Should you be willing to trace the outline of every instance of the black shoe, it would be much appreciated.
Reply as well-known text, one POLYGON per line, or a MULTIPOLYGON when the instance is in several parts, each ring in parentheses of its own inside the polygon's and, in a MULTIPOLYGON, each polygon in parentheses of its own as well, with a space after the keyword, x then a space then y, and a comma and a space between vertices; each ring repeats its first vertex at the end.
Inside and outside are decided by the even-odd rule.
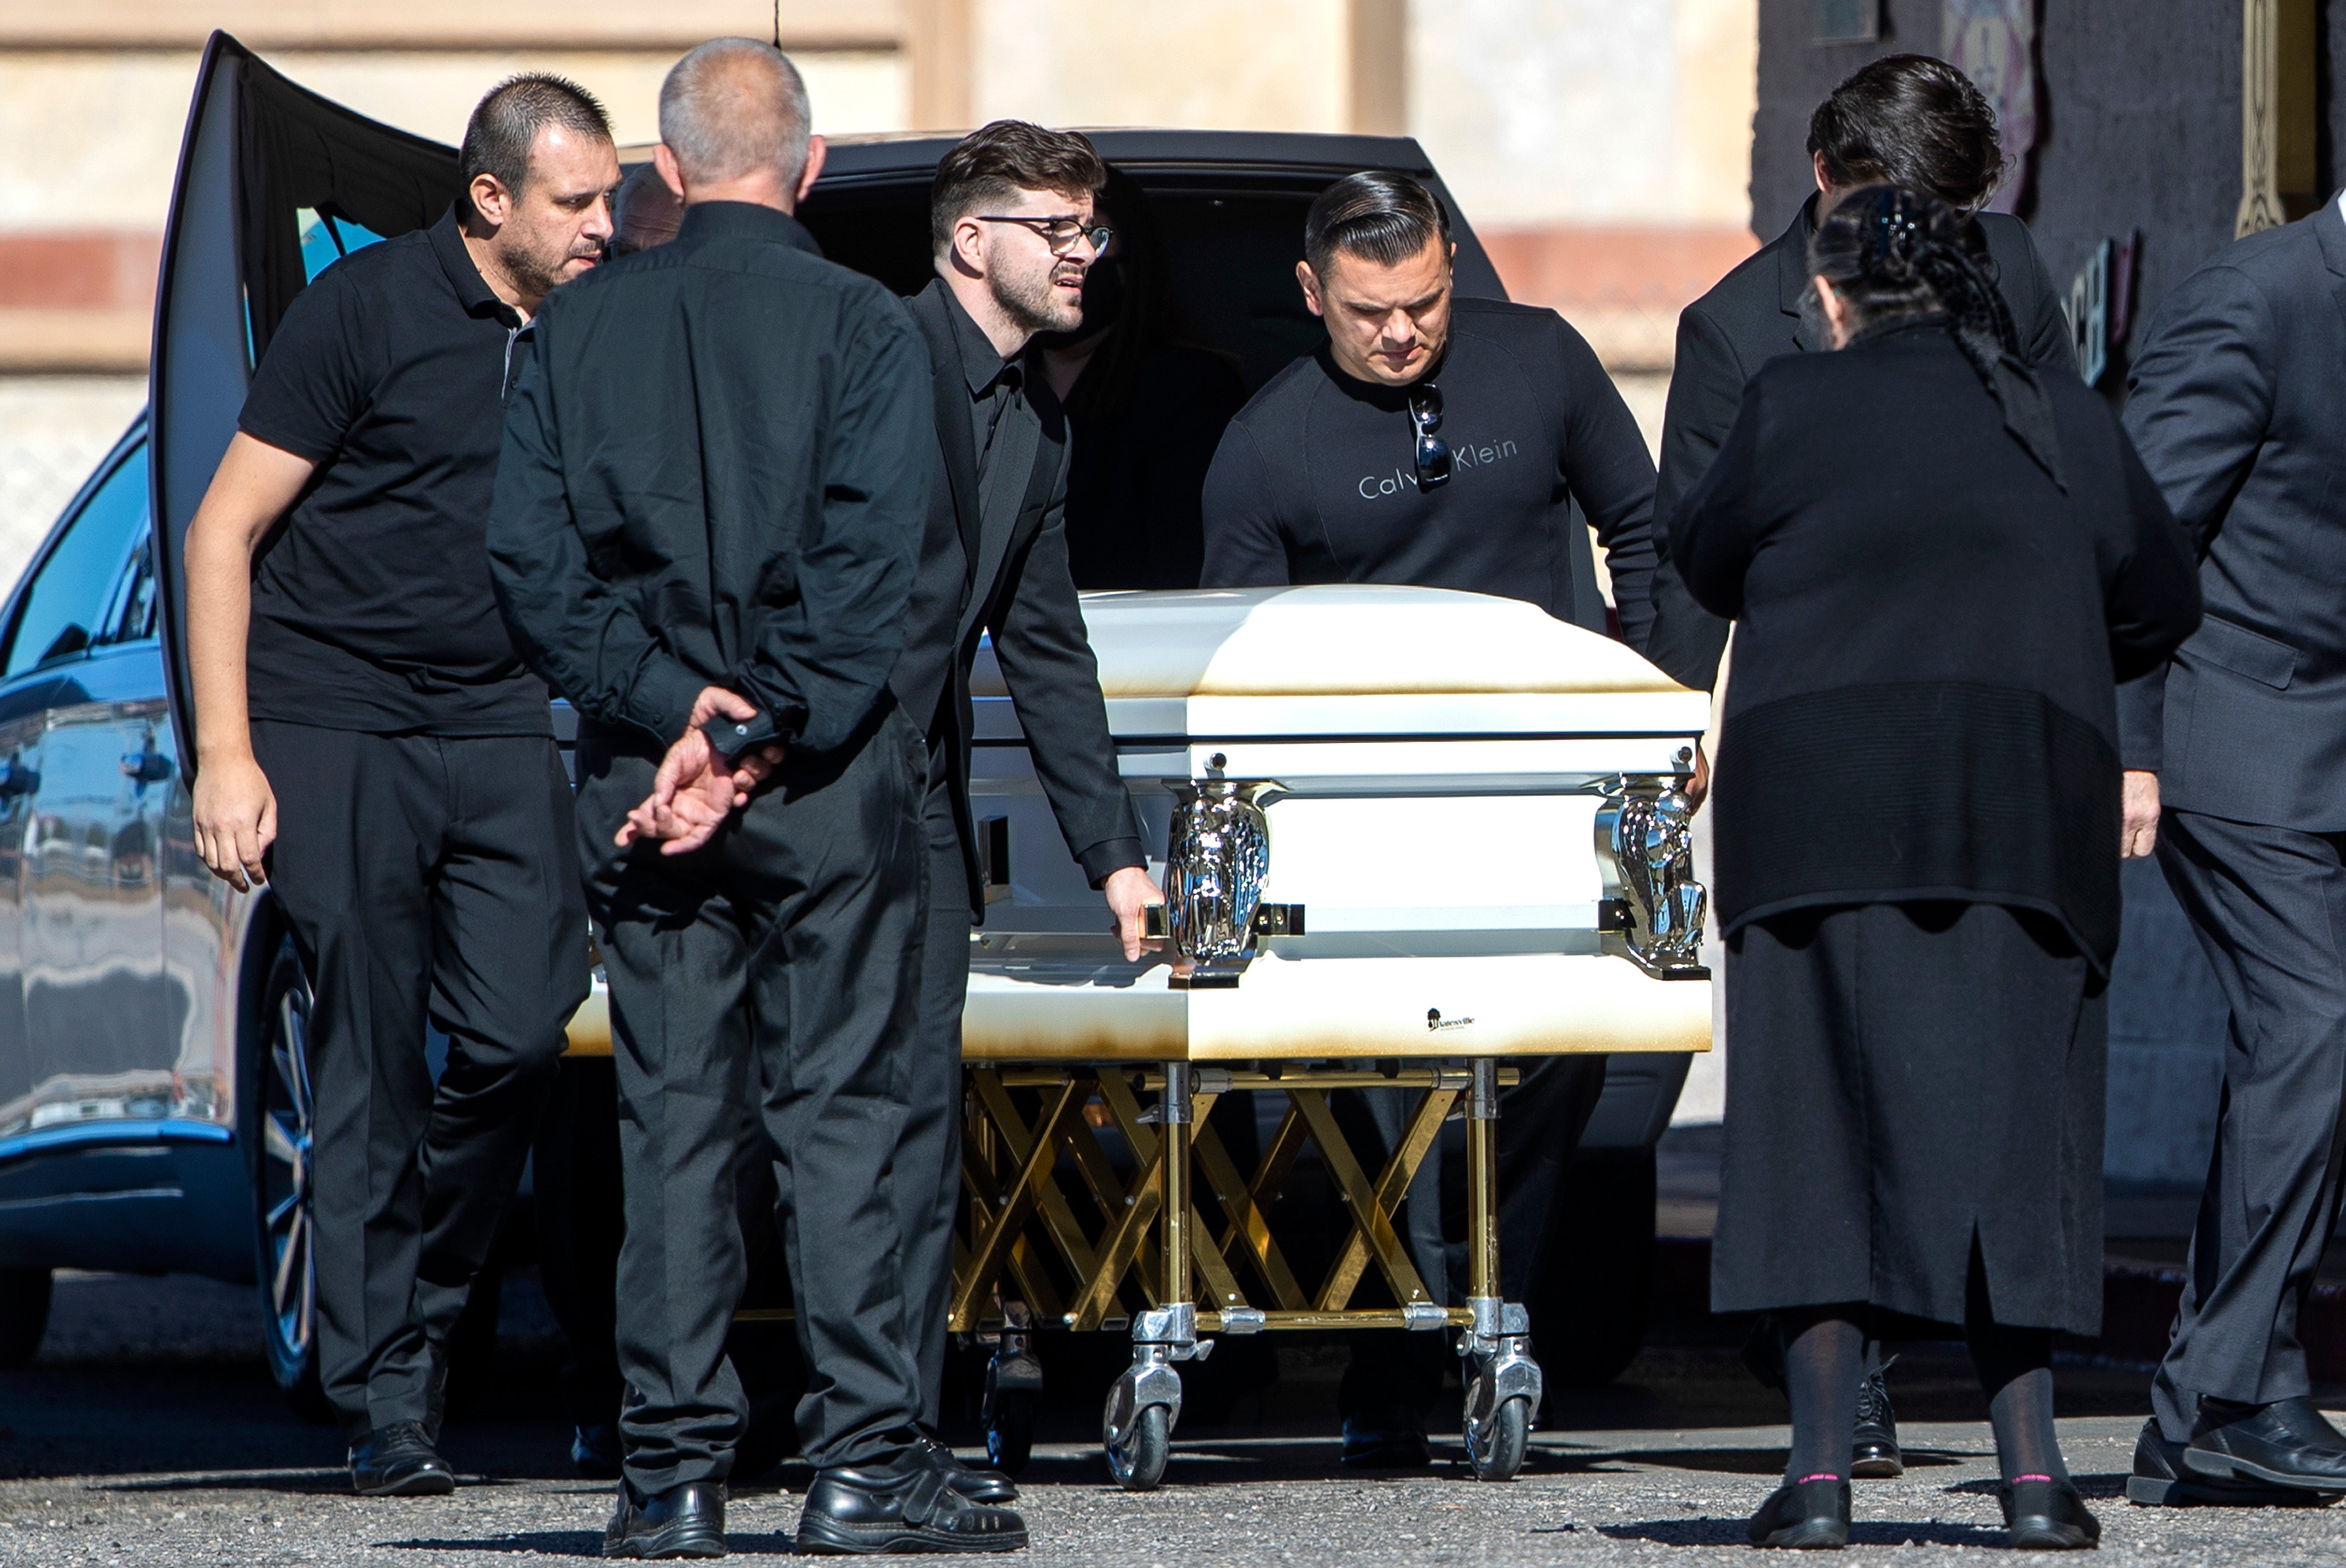
POLYGON ((723 1483, 709 1481, 685 1482, 638 1503, 633 1487, 621 1481, 617 1506, 604 1540, 601 1554, 607 1558, 667 1559, 722 1557, 728 1553, 723 1534, 725 1491, 723 1483))
POLYGON ((1346 1416, 1343 1422, 1341 1463, 1347 1468, 1366 1469, 1423 1468, 1430 1462, 1430 1451, 1422 1417, 1413 1410, 1395 1406, 1346 1416))
POLYGON ((606 1422, 575 1427, 570 1456, 575 1471, 583 1477, 593 1479, 617 1479, 621 1475, 623 1453, 617 1424, 606 1422))
POLYGON ((1847 1545, 1851 1519, 1851 1488, 1846 1481, 1834 1476, 1787 1483, 1770 1495, 1747 1524, 1749 1541, 1755 1547, 1838 1550, 1847 1545))
POLYGON ((2183 1467, 2187 1443, 2165 1440, 2155 1417, 2146 1421, 2137 1441, 2132 1471, 2125 1491, 2129 1502, 2146 1506, 2235 1506, 2239 1507, 2324 1506, 2339 1498, 2340 1492, 2324 1492, 2204 1476, 2183 1467))
POLYGON ((1016 1501, 1020 1493, 1009 1476, 992 1469, 970 1465, 961 1461, 946 1444, 923 1431, 916 1445, 954 1492, 973 1502, 998 1506, 1016 1501))
POLYGON ((795 1551, 811 1554, 995 1552, 1018 1551, 1029 1543, 1024 1518, 1013 1511, 974 1503, 956 1492, 923 1451, 915 1450, 884 1464, 826 1469, 819 1472, 801 1510, 795 1538, 795 1551))
POLYGON ((2196 1432, 2183 1455, 2183 1466, 2196 1476, 2218 1481, 2253 1481, 2314 1492, 2346 1492, 2346 1440, 2301 1396, 2258 1407, 2203 1397, 2196 1432))
POLYGON ((2069 1550, 2097 1547, 2100 1537, 2099 1522, 2085 1505, 2073 1481, 2047 1477, 2024 1477, 1998 1489, 2012 1550, 2069 1550))
POLYGON ((1885 1371, 1895 1361, 1894 1357, 1862 1380, 1858 1393, 1851 1475, 1852 1479, 1896 1479, 1903 1473, 1902 1453, 1898 1441, 1894 1411, 1886 1390, 1885 1371))
POLYGON ((362 1441, 350 1449, 348 1461, 356 1493, 367 1496, 447 1495, 455 1489, 453 1471, 435 1451, 418 1422, 402 1421, 372 1430, 362 1441))

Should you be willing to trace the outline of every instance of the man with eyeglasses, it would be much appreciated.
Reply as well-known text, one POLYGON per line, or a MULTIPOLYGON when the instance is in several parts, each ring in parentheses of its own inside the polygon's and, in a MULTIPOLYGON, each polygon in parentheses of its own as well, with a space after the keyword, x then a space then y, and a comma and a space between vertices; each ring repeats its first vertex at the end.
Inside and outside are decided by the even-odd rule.
MULTIPOLYGON (((1096 669, 1069 572, 1064 522, 1069 450, 1066 419, 1042 374, 1028 374, 1025 354, 1034 335, 1080 324, 1085 273, 1111 239, 1093 206, 1107 171, 1086 137, 1003 120, 972 133, 940 160, 930 209, 936 279, 907 303, 930 351, 936 424, 929 456, 931 499, 903 650, 890 682, 901 706, 929 738, 927 796, 930 903, 906 1124, 894 1166, 907 1298, 928 1427, 937 1421, 952 1283, 953 1221, 959 1192, 960 1044, 972 929, 985 911, 968 792, 972 718, 969 679, 981 638, 989 636, 1046 794, 1069 849, 1104 900, 1128 960, 1142 952, 1145 905, 1161 902, 1117 767, 1096 669)), ((1006 1476, 956 1465, 930 1438, 956 1490, 978 1502, 1007 1502, 1017 1494, 1006 1476)))
MULTIPOLYGON (((1454 246, 1443 206, 1421 182, 1395 172, 1362 172, 1334 182, 1310 209, 1297 275, 1307 306, 1327 324, 1327 343, 1271 379, 1226 431, 1204 487, 1205 587, 1323 583, 1378 583, 1452 588, 1532 601, 1558 618, 1606 630, 1580 512, 1606 552, 1621 631, 1637 647, 1651 614, 1653 463, 1634 420, 1587 343, 1552 310, 1454 295, 1454 246)), ((1602 1056, 1540 1058, 1502 1101, 1499 1164, 1504 1296, 1537 1307, 1558 1192, 1605 1078, 1602 1056)), ((1424 1417, 1440 1388, 1439 1337, 1400 1333, 1385 1356, 1357 1351, 1340 1391, 1346 1462, 1362 1467, 1424 1463, 1424 1417)), ((1430 1157, 1409 1195, 1410 1245, 1431 1290, 1446 1288, 1438 1166, 1430 1157)), ((1362 1092, 1349 1108, 1391 1149, 1401 1135, 1402 1094, 1362 1092)))

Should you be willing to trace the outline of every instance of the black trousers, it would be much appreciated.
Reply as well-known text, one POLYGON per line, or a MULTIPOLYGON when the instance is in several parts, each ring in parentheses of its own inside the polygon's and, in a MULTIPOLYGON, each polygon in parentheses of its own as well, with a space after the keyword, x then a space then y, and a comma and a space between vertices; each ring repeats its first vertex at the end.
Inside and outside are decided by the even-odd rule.
POLYGON ((939 1418, 953 1280, 954 1226, 961 1184, 962 1023, 968 979, 972 927, 966 871, 951 808, 950 784, 941 767, 931 776, 925 796, 923 834, 929 863, 929 904, 918 993, 918 1019, 913 1032, 906 1126, 898 1168, 899 1220, 904 1245, 906 1287, 922 1391, 922 1420, 933 1429, 939 1418))
POLYGON ((587 957, 566 778, 551 738, 390 737, 255 720, 252 744, 279 799, 280 832, 268 863, 271 885, 315 993, 309 1053, 313 1107, 317 1331, 322 1387, 347 1434, 423 1417, 431 1353, 458 1317, 515 1186, 569 1016, 588 992, 587 957), (449 1035, 448 1062, 435 1087, 424 1056, 427 1023, 449 1035))
MULTIPOLYGON (((1501 1095, 1497 1147, 1502 1298, 1528 1304, 1549 1270, 1548 1253, 1557 1230, 1558 1201, 1581 1135, 1600 1097, 1606 1074, 1606 1056, 1577 1054, 1519 1059, 1522 1080, 1501 1095)), ((1352 1357, 1338 1391, 1343 1415, 1389 1409, 1425 1416, 1438 1397, 1446 1357, 1453 1353, 1446 1333, 1393 1330, 1353 1336, 1352 1357)), ((1447 1162, 1438 1141, 1413 1179, 1404 1209, 1403 1238, 1431 1296, 1443 1305, 1464 1301, 1467 1284, 1463 1161, 1447 1162), (1451 1230, 1462 1237, 1456 1245, 1445 1239, 1451 1230), (1444 1226, 1445 1209, 1456 1223, 1444 1226)), ((1376 1150, 1379 1161, 1391 1156, 1421 1095, 1418 1091, 1371 1090, 1339 1095, 1337 1115, 1356 1151, 1376 1150)))
POLYGON ((617 850, 611 835, 650 788, 656 761, 581 739, 578 818, 588 893, 611 994, 626 1217, 618 1267, 617 1353, 627 1390, 621 1420, 627 1480, 642 1495, 729 1475, 749 1410, 724 1343, 747 1272, 735 1184, 747 1117, 756 1115, 775 1155, 782 1237, 811 1386, 796 1414, 803 1454, 818 1469, 885 1460, 904 1450, 920 1410, 894 1181, 906 1116, 918 953, 925 922, 928 878, 919 820, 926 749, 915 728, 892 708, 837 753, 795 757, 699 851, 671 858, 651 844, 617 850))
POLYGON ((2346 835, 2317 835, 2169 809, 2162 820, 2157 850, 2162 871, 2192 924, 2229 1005, 2230 1019, 2218 1135, 2189 1253, 2179 1310, 2153 1386, 2154 1411, 2171 1441, 2189 1438, 2200 1395, 2259 1404, 2309 1393, 2310 1383, 2297 1320, 2339 1217, 2346 1137, 2341 1112, 2346 1080, 2346 835))

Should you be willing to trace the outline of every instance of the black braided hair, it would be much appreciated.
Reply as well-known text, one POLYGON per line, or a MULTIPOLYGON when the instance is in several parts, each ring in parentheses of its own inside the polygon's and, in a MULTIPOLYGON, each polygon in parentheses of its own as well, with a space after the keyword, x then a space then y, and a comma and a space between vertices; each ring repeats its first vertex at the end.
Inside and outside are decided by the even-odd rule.
POLYGON ((1852 334, 1905 317, 1938 313, 1983 380, 1992 382, 1995 366, 2006 353, 2017 355, 2017 340, 2008 308, 1989 273, 1984 239, 1970 215, 1931 195, 1895 185, 1877 185, 1848 191, 1823 215, 1810 245, 1810 271, 1826 279, 1849 311, 1852 334))
POLYGON ((2003 414, 2003 423, 2057 485, 2066 488, 2055 422, 2044 386, 2021 352, 2010 311, 1995 282, 1981 226, 1967 213, 1937 198, 1900 185, 1875 185, 1849 191, 1821 218, 1809 249, 1810 271, 1830 286, 1847 310, 1852 341, 1902 321, 1935 321, 1945 328, 2003 414))

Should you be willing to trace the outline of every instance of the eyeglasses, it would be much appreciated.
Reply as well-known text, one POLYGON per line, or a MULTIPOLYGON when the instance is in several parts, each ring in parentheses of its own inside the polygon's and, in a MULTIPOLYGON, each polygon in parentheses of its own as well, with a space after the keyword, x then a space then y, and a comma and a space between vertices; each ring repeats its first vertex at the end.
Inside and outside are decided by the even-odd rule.
POLYGON ((1453 473, 1453 455, 1450 444, 1437 436, 1444 417, 1442 395, 1436 384, 1429 380, 1410 387, 1407 396, 1408 410, 1415 430, 1413 460, 1416 483, 1421 492, 1434 490, 1449 482, 1453 473))
POLYGON ((1087 240, 1095 256, 1104 253, 1115 237, 1114 228, 1104 224, 1086 225, 1076 217, 1037 218, 976 214, 976 221, 1014 224, 1027 229, 1044 238, 1054 256, 1065 256, 1074 249, 1078 242, 1087 240))

